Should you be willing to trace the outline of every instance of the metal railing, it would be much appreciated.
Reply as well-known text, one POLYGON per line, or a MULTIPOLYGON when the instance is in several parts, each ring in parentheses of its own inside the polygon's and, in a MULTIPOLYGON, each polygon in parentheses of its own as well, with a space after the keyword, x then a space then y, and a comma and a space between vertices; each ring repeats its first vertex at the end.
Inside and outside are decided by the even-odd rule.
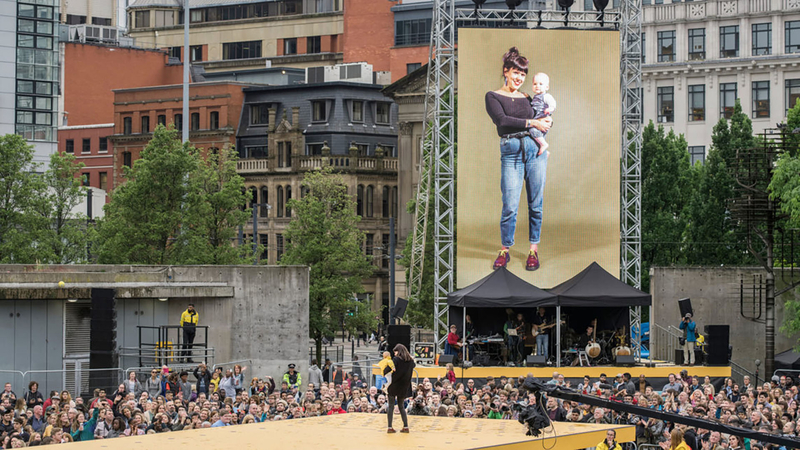
MULTIPOLYGON (((95 388, 101 388, 110 393, 114 391, 123 380, 123 370, 119 368, 79 368, 75 369, 60 369, 20 371, 12 370, 0 370, 0 377, 7 373, 14 379, 2 381, 12 383, 12 388, 16 393, 27 392, 30 381, 37 382, 39 391, 46 395, 51 391, 69 391, 73 397, 84 396, 90 396, 95 388)), ((22 394, 18 394, 20 398, 22 394)))
POLYGON ((376 378, 372 375, 373 369, 377 367, 377 362, 381 359, 368 357, 357 361, 344 361, 334 363, 328 370, 328 378, 329 382, 334 382, 334 372, 337 367, 341 367, 344 373, 342 382, 346 381, 346 373, 353 373, 354 366, 358 365, 358 369, 359 378, 366 383, 368 388, 376 385, 376 378))
MULTIPOLYGON (((334 362, 345 360, 344 359, 345 348, 343 344, 334 344, 330 343, 332 344, 322 346, 322 361, 317 361, 321 366, 325 361, 329 359, 334 362)), ((316 357, 316 348, 313 344, 309 348, 309 362, 316 357)))
POLYGON ((183 327, 176 325, 163 325, 161 326, 137 326, 139 348, 123 347, 120 356, 138 358, 138 366, 158 366, 173 363, 188 363, 196 357, 201 358, 210 364, 209 360, 214 358, 214 349, 208 347, 208 326, 195 326, 196 334, 191 350, 185 348, 185 343, 183 339, 183 327))
POLYGON ((650 359, 656 359, 678 363, 678 361, 674 361, 675 349, 681 349, 679 342, 682 333, 675 333, 676 328, 672 326, 665 328, 655 323, 651 323, 650 355, 650 359))
POLYGON ((731 367, 732 377, 736 383, 742 385, 744 376, 750 376, 752 381, 755 377, 754 374, 750 372, 742 366, 738 364, 731 360, 729 360, 729 364, 731 367))

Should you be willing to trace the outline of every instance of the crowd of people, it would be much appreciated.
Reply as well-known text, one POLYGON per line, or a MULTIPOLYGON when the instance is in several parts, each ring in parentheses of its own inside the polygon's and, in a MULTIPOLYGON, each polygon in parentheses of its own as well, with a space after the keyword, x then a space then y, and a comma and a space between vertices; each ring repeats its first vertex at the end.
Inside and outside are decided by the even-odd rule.
MULTIPOLYGON (((245 377, 245 366, 211 370, 201 363, 191 372, 173 372, 167 367, 153 369, 149 376, 140 378, 134 373, 111 394, 97 389, 91 398, 73 397, 66 391, 42 395, 36 382, 31 382, 23 396, 16 396, 8 382, 0 396, 2 419, 0 429, 3 449, 137 435, 349 413, 386 414, 390 406, 386 392, 363 382, 363 374, 337 373, 336 366, 323 372, 313 360, 306 384, 292 364, 279 382, 270 378, 245 377)), ((775 377, 769 382, 756 386, 746 376, 742 386, 728 378, 720 389, 707 377, 690 376, 685 370, 670 376, 666 386, 654 386, 643 376, 633 380, 628 372, 612 378, 591 379, 588 375, 575 387, 556 372, 548 383, 572 387, 585 394, 602 396, 613 400, 773 434, 795 437, 800 433, 800 416, 798 412, 798 387, 790 377, 775 377)), ((523 389, 524 378, 489 377, 484 381, 458 380, 451 365, 440 379, 421 379, 411 383, 412 391, 404 403, 393 405, 393 413, 399 414, 402 407, 409 416, 459 417, 472 419, 517 420, 519 414, 512 405, 535 403, 535 397, 523 389)), ((636 444, 654 444, 666 449, 675 449, 676 434, 690 450, 777 449, 781 447, 747 440, 733 434, 723 434, 562 400, 550 396, 543 405, 551 420, 605 424, 630 424, 636 426, 636 444)))

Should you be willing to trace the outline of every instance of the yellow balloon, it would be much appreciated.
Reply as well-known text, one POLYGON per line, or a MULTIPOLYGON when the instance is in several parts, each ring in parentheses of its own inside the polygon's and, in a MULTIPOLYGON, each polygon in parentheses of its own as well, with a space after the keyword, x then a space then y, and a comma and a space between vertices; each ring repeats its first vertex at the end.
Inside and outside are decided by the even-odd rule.
POLYGON ((65 286, 65 282, 63 281, 59 281, 58 284, 59 287, 62 288, 65 286))

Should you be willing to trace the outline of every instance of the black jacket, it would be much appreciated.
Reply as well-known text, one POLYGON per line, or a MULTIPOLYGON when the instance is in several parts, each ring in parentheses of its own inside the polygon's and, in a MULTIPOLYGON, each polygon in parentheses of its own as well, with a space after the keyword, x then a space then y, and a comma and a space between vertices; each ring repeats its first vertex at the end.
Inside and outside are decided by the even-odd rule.
MULTIPOLYGON (((395 356, 393 360, 395 367, 395 371, 392 377, 392 382, 388 388, 388 394, 391 396, 395 396, 402 400, 411 395, 411 382, 413 375, 413 371, 416 365, 413 359, 409 361, 406 361, 399 357, 395 356)), ((387 364, 387 369, 384 373, 388 372, 390 369, 387 364)))

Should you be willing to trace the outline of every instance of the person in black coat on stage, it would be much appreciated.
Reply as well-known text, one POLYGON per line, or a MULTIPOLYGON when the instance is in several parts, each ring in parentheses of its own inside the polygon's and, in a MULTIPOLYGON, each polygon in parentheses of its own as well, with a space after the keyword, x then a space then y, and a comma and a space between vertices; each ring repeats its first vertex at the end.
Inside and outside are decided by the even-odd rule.
MULTIPOLYGON (((404 399, 410 396, 411 392, 411 380, 413 375, 413 371, 416 365, 407 348, 402 344, 398 344, 393 348, 394 356, 393 360, 395 368, 395 372, 393 373, 392 382, 388 388, 388 433, 393 433, 397 432, 392 428, 392 422, 395 405, 398 405, 399 410, 403 423, 403 427, 400 433, 409 433, 407 414, 404 405, 404 399)), ((388 364, 384 374, 391 369, 388 364)))

